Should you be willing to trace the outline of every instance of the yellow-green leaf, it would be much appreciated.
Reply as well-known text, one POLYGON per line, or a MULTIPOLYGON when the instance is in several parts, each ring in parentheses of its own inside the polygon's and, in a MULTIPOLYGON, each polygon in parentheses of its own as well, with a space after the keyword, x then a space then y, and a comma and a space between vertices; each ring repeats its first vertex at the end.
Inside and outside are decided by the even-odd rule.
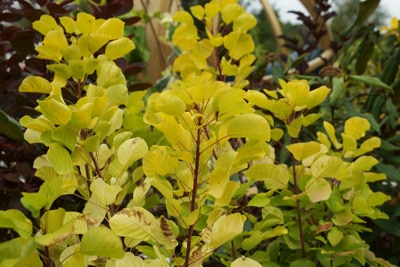
POLYGON ((75 22, 71 17, 64 16, 59 18, 61 24, 64 28, 66 32, 70 34, 74 33, 76 27, 75 22))
POLYGON ((352 165, 354 171, 358 172, 359 171, 368 171, 374 166, 380 162, 375 158, 371 156, 362 156, 354 161, 352 165))
POLYGON ((167 90, 162 92, 162 93, 158 95, 154 104, 154 105, 156 109, 165 113, 171 115, 178 117, 181 114, 186 110, 186 104, 181 98, 177 96, 170 90, 167 90))
POLYGON ((292 153, 296 160, 300 161, 307 158, 312 156, 320 152, 321 150, 321 144, 317 142, 313 141, 309 141, 311 142, 303 143, 297 143, 286 146, 287 149, 292 153))
POLYGON ((126 85, 126 81, 125 77, 122 72, 121 69, 112 62, 108 61, 106 61, 99 65, 97 71, 97 82, 98 86, 100 86, 106 88, 113 85, 120 84, 126 85))
POLYGON ((332 178, 334 177, 340 179, 342 174, 343 175, 344 175, 343 171, 342 171, 344 163, 341 158, 336 157, 332 156, 320 156, 311 166, 311 170, 313 177, 318 178, 332 178))
POLYGON ((227 24, 231 23, 232 22, 238 17, 242 14, 246 12, 245 11, 243 7, 236 3, 232 3, 227 5, 221 10, 221 17, 223 21, 227 24))
POLYGON ((105 52, 106 57, 110 60, 114 60, 123 56, 128 53, 134 49, 135 49, 135 44, 129 38, 125 37, 118 39, 110 42, 106 47, 105 52))
POLYGON ((344 226, 351 222, 353 218, 353 214, 350 209, 351 208, 345 208, 347 209, 343 209, 333 215, 332 220, 333 223, 338 226, 344 226))
POLYGON ((306 185, 306 193, 309 199, 312 203, 323 201, 324 201, 330 198, 332 192, 332 188, 330 183, 326 180, 323 178, 316 178, 308 181, 306 185))
POLYGON ((26 217, 21 211, 14 209, 9 209, 7 210, 0 210, 0 228, 10 228, 12 229, 22 237, 26 239, 27 239, 31 236, 32 232, 32 222, 28 219, 26 217))
POLYGON ((100 178, 97 178, 91 183, 90 188, 91 192, 100 200, 103 205, 110 205, 114 203, 117 197, 118 193, 122 191, 122 188, 118 185, 110 185, 104 182, 104 180, 100 178))
POLYGON ((343 234, 337 227, 332 227, 330 231, 328 233, 328 237, 327 235, 328 241, 332 244, 330 245, 335 246, 339 244, 339 243, 342 239, 344 235, 343 234))
POLYGON ((243 173, 250 178, 252 182, 259 181, 263 181, 267 189, 274 190, 281 189, 287 186, 288 180, 289 182, 290 175, 289 171, 284 167, 280 165, 268 164, 253 164, 248 170, 243 173))
POLYGON ((194 22, 192 17, 188 12, 184 11, 179 11, 174 13, 173 18, 175 21, 187 24, 193 24, 194 22))
POLYGON ((262 116, 255 114, 241 114, 234 117, 230 123, 227 130, 229 137, 234 138, 238 137, 247 138, 251 138, 253 139, 269 141, 271 137, 271 131, 270 127, 268 123, 262 116))
POLYGON ((321 86, 321 87, 315 89, 311 91, 310 92, 308 97, 307 106, 307 107, 309 110, 317 106, 323 102, 327 97, 329 94, 331 90, 325 86, 321 86))
POLYGON ((56 29, 61 29, 60 25, 59 27, 55 19, 51 16, 46 14, 47 15, 42 15, 40 18, 40 20, 34 21, 32 25, 35 30, 39 32, 43 35, 45 35, 49 32, 56 29))
POLYGON ((124 251, 122 247, 122 243, 119 236, 109 229, 103 226, 92 228, 84 234, 81 241, 80 252, 86 255, 93 256, 98 256, 114 258, 124 258, 124 251))
POLYGON ((200 5, 195 5, 197 6, 191 6, 190 9, 191 12, 194 17, 199 20, 200 20, 201 22, 204 17, 205 12, 204 8, 200 5))
MULTIPOLYGON (((39 235, 35 236, 35 241, 39 244, 45 246, 54 245, 64 241, 67 237, 74 233, 74 223, 75 219, 73 219, 69 221, 70 222, 60 224, 60 227, 56 229, 52 229, 56 231, 47 233, 43 235, 39 235)), ((54 215, 54 219, 58 218, 54 215)))
POLYGON ((150 212, 145 209, 141 207, 132 207, 123 209, 112 217, 109 222, 110 226, 114 233, 120 236, 130 237, 144 241, 149 241, 156 242, 168 249, 175 247, 177 243, 170 228, 168 230, 166 224, 161 227, 160 223, 166 223, 166 221, 162 222, 157 221, 154 216, 150 212))
POLYGON ((132 138, 125 141, 118 147, 117 154, 118 159, 122 166, 127 168, 131 165, 136 161, 142 158, 148 150, 148 147, 146 143, 142 138, 136 137, 137 138, 132 138))
POLYGON ((233 59, 238 60, 247 54, 252 53, 255 47, 255 46, 254 42, 250 34, 233 31, 224 37, 224 45, 227 50, 228 48, 229 54, 233 59))
POLYGON ((229 180, 229 173, 226 169, 217 168, 212 171, 209 182, 209 189, 208 193, 216 198, 221 198, 223 195, 225 189, 229 180))
POLYGON ((298 136, 300 132, 302 124, 302 119, 300 116, 299 118, 295 118, 295 119, 291 121, 289 125, 287 125, 287 129, 290 137, 294 138, 298 138, 298 136))
POLYGON ((255 17, 251 14, 246 12, 238 16, 234 19, 233 26, 233 30, 235 31, 242 32, 246 32, 251 29, 257 25, 257 21, 255 17))
POLYGON ((238 213, 232 213, 234 214, 224 215, 218 218, 215 222, 212 227, 212 232, 210 238, 210 242, 208 245, 213 248, 217 248, 242 233, 244 224, 246 217, 238 213))
POLYGON ((41 93, 48 94, 52 91, 52 87, 49 81, 39 76, 27 76, 22 82, 19 88, 20 93, 21 92, 37 93, 41 93))
POLYGON ((117 18, 110 18, 106 20, 97 28, 97 33, 100 34, 108 35, 111 40, 117 39, 123 37, 124 33, 124 22, 121 20, 117 18))
POLYGON ((231 263, 230 267, 245 267, 243 266, 250 267, 262 267, 262 265, 256 261, 250 258, 244 257, 240 257, 242 258, 237 258, 236 260, 231 263))
POLYGON ((65 104, 53 98, 49 98, 38 102, 39 103, 40 109, 44 116, 50 121, 55 124, 62 125, 63 125, 67 124, 70 120, 72 115, 72 112, 69 107, 65 104))
POLYGON ((332 143, 335 147, 336 149, 340 149, 342 146, 343 145, 339 143, 336 137, 336 132, 334 126, 330 123, 324 120, 323 125, 332 143))
POLYGON ((73 173, 73 167, 71 158, 70 154, 67 149, 56 143, 49 145, 49 148, 47 153, 47 157, 55 171, 59 174, 66 174, 73 173))
POLYGON ((95 25, 95 18, 93 15, 83 12, 81 12, 77 14, 76 26, 80 33, 84 34, 88 34, 93 33, 95 25))
POLYGON ((366 131, 370 129, 370 125, 367 119, 359 117, 353 117, 345 121, 344 132, 346 134, 352 136, 357 140, 364 136, 366 131))

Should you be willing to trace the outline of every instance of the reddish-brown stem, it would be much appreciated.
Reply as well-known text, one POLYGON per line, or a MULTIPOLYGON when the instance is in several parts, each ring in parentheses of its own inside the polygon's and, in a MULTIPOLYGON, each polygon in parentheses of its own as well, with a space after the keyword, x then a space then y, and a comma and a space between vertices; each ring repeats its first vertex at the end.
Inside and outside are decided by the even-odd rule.
MULTIPOLYGON (((190 212, 193 212, 196 208, 196 201, 198 186, 198 177, 200 169, 200 157, 201 153, 200 149, 201 137, 201 129, 197 130, 196 144, 195 165, 193 177, 193 189, 191 193, 190 210, 190 212)), ((194 230, 195 224, 191 224, 188 230, 187 245, 185 258, 185 262, 184 267, 188 267, 190 262, 190 256, 192 239, 194 230)))
MULTIPOLYGON (((306 259, 307 255, 305 247, 304 237, 302 220, 301 213, 300 200, 296 198, 297 217, 299 225, 299 232, 301 245, 302 253, 302 257, 306 259)), ((291 156, 293 171, 294 191, 295 195, 299 194, 298 182, 297 178, 296 165, 295 160, 293 156, 291 156)))

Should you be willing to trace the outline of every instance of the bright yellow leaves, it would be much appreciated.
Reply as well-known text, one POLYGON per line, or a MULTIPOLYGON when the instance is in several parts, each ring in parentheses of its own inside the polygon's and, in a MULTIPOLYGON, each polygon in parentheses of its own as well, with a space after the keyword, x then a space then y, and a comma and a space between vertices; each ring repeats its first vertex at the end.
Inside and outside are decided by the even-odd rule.
POLYGON ((381 142, 378 137, 372 137, 368 139, 363 141, 359 147, 358 142, 361 138, 365 136, 366 132, 370 129, 370 124, 367 119, 359 117, 352 117, 345 122, 344 132, 341 135, 342 139, 342 143, 339 142, 337 138, 335 129, 333 125, 328 122, 324 121, 324 127, 328 137, 322 133, 318 133, 318 138, 320 142, 324 144, 330 149, 332 143, 335 149, 342 149, 342 154, 344 158, 351 158, 360 156, 373 150, 380 147, 381 142))
POLYGON ((398 18, 395 17, 391 18, 389 27, 387 26, 383 26, 380 30, 386 32, 387 35, 395 35, 399 39, 400 36, 399 31, 399 22, 398 18))
POLYGON ((21 92, 36 93, 43 93, 47 94, 51 92, 52 88, 51 89, 51 84, 45 79, 39 76, 29 76, 23 80, 19 88, 20 93, 21 92))
POLYGON ((280 83, 282 88, 279 92, 286 98, 288 104, 293 107, 295 111, 299 111, 305 109, 311 109, 316 106, 320 104, 325 100, 328 95, 330 91, 326 86, 322 86, 318 88, 311 91, 309 86, 306 80, 297 80, 286 82, 280 79, 280 83))
POLYGON ((77 15, 77 20, 67 17, 60 17, 60 27, 51 16, 43 15, 40 20, 33 23, 33 28, 41 33, 45 36, 42 44, 35 49, 39 52, 39 58, 52 60, 59 63, 63 58, 68 61, 72 58, 76 60, 82 57, 90 57, 102 47, 106 44, 106 57, 111 60, 118 58, 129 52, 135 48, 133 42, 129 39, 123 37, 124 29, 124 23, 120 19, 112 18, 106 20, 102 19, 96 19, 93 15, 82 12, 77 15), (68 41, 64 32, 74 35, 68 41))
POLYGON ((214 75, 227 76, 235 76, 235 86, 241 88, 247 85, 246 77, 254 70, 252 64, 256 58, 251 54, 254 50, 255 46, 252 37, 247 32, 256 25, 256 20, 253 15, 247 13, 243 7, 238 4, 236 0, 224 1, 213 0, 204 6, 194 6, 190 8, 193 18, 188 12, 182 11, 177 12, 174 16, 174 20, 180 22, 172 37, 172 41, 182 52, 175 61, 174 66, 174 71, 179 72, 183 78, 193 72, 199 74, 204 71, 210 72, 214 75), (206 37, 202 36, 200 37, 195 26, 193 17, 198 20, 205 22, 205 27, 206 37), (231 24, 233 30, 224 36, 219 30, 231 24), (222 46, 229 52, 224 55, 220 55, 217 49, 222 46), (222 18, 223 25, 216 25, 218 14, 222 18), (233 64, 232 60, 238 61, 233 64))

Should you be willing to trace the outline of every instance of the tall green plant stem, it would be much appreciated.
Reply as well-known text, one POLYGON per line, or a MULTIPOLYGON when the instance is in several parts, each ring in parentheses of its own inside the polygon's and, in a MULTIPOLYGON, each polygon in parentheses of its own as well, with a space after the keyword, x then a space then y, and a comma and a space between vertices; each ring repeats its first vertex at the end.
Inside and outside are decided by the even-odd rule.
MULTIPOLYGON (((303 258, 307 258, 307 253, 306 253, 304 237, 303 233, 303 229, 301 213, 300 200, 298 199, 296 199, 297 218, 298 220, 299 228, 300 244, 301 242, 302 256, 303 258)), ((294 188, 294 192, 296 195, 299 194, 298 184, 297 177, 296 166, 294 157, 291 154, 291 158, 293 169, 293 174, 294 188)))
MULTIPOLYGON (((196 204, 198 185, 198 178, 200 166, 200 157, 201 151, 200 153, 201 133, 201 128, 197 130, 196 143, 195 163, 195 167, 193 177, 193 189, 191 193, 190 208, 190 212, 193 212, 196 208, 196 204)), ((192 236, 194 231, 195 223, 189 226, 188 232, 187 245, 185 259, 185 267, 189 266, 192 236)))

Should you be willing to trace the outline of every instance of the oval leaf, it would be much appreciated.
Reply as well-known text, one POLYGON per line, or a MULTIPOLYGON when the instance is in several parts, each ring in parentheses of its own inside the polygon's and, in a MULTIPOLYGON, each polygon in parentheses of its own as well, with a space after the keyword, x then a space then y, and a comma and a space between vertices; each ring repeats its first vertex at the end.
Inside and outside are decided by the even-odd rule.
POLYGON ((120 238, 111 230, 105 227, 95 227, 97 228, 92 228, 85 233, 82 238, 80 250, 83 254, 91 256, 100 256, 114 258, 124 258, 124 252, 120 238))

